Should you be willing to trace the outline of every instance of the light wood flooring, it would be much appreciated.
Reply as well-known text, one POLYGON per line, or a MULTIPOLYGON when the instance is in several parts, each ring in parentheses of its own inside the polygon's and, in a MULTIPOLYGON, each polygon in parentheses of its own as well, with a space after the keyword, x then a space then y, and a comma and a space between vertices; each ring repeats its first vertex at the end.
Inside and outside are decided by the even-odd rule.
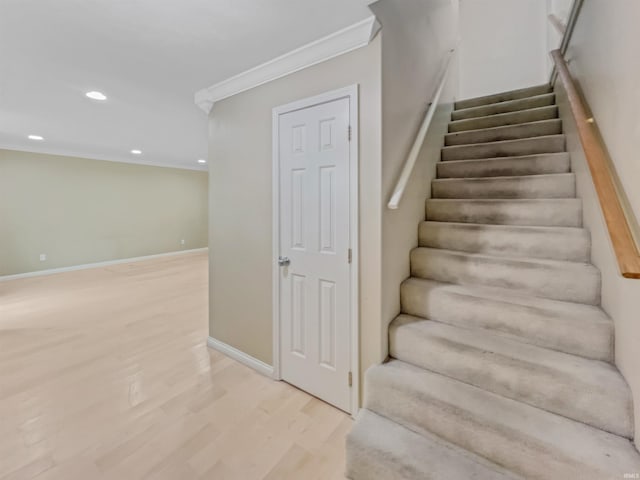
POLYGON ((207 254, 190 254, 134 263, 5 282, 0 282, 0 480, 34 479, 53 480, 217 479, 322 480, 344 479, 344 439, 352 423, 346 414, 282 382, 275 382, 207 347, 207 254))

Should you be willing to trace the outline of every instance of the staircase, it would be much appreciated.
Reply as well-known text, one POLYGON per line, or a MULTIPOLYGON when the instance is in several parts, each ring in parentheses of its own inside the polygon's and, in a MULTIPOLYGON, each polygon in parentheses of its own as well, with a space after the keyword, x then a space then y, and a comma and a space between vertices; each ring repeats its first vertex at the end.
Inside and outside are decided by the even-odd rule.
POLYGON ((391 323, 389 335, 390 361, 366 372, 364 406, 347 441, 347 475, 353 480, 446 479, 623 479, 625 474, 640 474, 640 456, 629 439, 634 438, 632 400, 628 386, 613 364, 613 324, 600 307, 600 273, 590 262, 590 235, 582 227, 582 204, 576 196, 574 179, 551 86, 544 85, 456 103, 432 189, 433 198, 426 201, 426 220, 419 225, 419 246, 411 252, 411 276, 401 287, 402 314, 391 323))

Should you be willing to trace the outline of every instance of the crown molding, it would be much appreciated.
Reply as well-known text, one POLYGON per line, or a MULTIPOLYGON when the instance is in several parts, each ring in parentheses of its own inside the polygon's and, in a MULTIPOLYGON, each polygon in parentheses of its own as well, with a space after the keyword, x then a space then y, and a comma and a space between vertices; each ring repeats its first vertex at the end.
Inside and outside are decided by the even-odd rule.
POLYGON ((45 147, 35 145, 27 147, 20 145, 0 144, 0 150, 16 151, 21 152, 61 156, 79 158, 87 160, 104 161, 154 167, 169 168, 185 170, 208 171, 208 166, 196 164, 192 166, 181 164, 153 162, 141 159, 134 159, 123 157, 117 158, 99 154, 83 153, 62 148, 58 148, 49 146, 45 147))
POLYGON ((380 25, 374 15, 345 28, 294 50, 258 66, 199 91, 195 95, 195 104, 209 114, 215 102, 277 79, 311 66, 368 45, 380 29, 380 25))

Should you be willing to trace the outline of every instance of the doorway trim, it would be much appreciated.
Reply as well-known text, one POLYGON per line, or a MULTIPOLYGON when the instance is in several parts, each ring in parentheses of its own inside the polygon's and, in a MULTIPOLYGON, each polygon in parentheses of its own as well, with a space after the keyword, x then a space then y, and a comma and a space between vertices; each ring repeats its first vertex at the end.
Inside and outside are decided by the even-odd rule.
POLYGON ((280 253, 280 207, 279 116, 287 113, 344 98, 349 98, 349 117, 350 129, 349 160, 349 234, 352 257, 350 267, 350 329, 350 368, 352 379, 350 404, 351 408, 351 416, 355 418, 359 408, 360 389, 359 330, 359 173, 359 106, 358 83, 349 86, 293 102, 273 108, 272 113, 272 276, 273 361, 273 378, 281 381, 280 365, 281 361, 280 336, 280 267, 277 260, 280 253))

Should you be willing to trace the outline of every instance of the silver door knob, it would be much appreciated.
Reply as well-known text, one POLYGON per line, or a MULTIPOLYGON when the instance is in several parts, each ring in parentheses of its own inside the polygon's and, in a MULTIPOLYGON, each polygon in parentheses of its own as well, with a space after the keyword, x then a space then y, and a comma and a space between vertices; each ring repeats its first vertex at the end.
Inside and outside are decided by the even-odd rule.
POLYGON ((281 266, 286 266, 290 265, 290 259, 287 257, 280 256, 278 260, 278 264, 281 266))

